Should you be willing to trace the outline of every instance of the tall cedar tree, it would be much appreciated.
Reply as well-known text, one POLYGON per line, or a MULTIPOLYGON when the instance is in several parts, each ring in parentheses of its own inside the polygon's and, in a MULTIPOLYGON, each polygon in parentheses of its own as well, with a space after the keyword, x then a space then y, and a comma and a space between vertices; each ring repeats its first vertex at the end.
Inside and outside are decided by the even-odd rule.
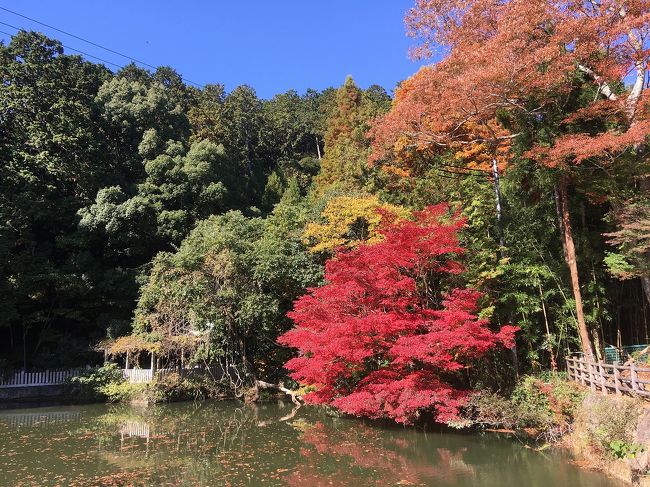
POLYGON ((437 205, 416 213, 413 221, 388 219, 382 231, 385 240, 373 245, 363 244, 356 249, 340 253, 326 264, 326 285, 313 289, 295 302, 294 311, 288 314, 297 326, 279 338, 280 343, 297 348, 300 355, 285 364, 293 379, 316 388, 305 397, 308 402, 329 404, 346 413, 373 418, 389 418, 402 423, 413 423, 423 411, 433 411, 440 422, 454 418, 469 393, 453 385, 454 373, 468 366, 498 345, 512 346, 516 327, 504 326, 497 334, 488 328, 488 322, 474 315, 481 293, 475 290, 455 288, 445 293, 453 276, 463 273, 463 267, 456 259, 463 251, 458 242, 458 230, 465 224, 460 218, 446 223, 442 221, 448 209, 447 205, 437 205))
POLYGON ((348 190, 363 189, 368 176, 368 167, 367 160, 370 149, 370 143, 366 136, 370 121, 379 115, 385 113, 389 107, 390 99, 382 88, 373 85, 364 92, 356 85, 352 78, 348 77, 343 85, 336 91, 336 103, 327 121, 327 130, 325 134, 325 154, 321 161, 320 172, 315 181, 317 191, 321 192, 333 186, 348 190))

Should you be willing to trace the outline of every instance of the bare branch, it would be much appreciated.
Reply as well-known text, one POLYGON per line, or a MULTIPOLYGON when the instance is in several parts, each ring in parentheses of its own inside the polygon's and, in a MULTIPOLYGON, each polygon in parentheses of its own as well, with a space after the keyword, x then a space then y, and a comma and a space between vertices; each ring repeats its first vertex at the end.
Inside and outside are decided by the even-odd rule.
POLYGON ((602 77, 597 74, 590 68, 581 64, 578 64, 578 69, 586 74, 594 80, 598 84, 600 92, 608 99, 613 101, 617 101, 618 97, 611 89, 608 83, 604 81, 602 77))

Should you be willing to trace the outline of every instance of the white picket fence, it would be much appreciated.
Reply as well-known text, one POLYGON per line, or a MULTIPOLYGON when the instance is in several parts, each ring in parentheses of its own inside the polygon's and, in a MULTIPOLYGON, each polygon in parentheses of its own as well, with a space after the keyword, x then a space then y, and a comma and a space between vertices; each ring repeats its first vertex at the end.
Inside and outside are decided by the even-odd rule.
POLYGON ((122 369, 122 372, 124 379, 131 383, 147 383, 151 381, 153 376, 153 371, 150 369, 122 369))
POLYGON ((72 369, 70 370, 50 370, 38 372, 27 372, 19 371, 5 377, 0 377, 0 388, 24 387, 37 386, 57 385, 64 384, 68 378, 78 375, 81 369, 72 369))
MULTIPOLYGON (((17 372, 5 377, 0 377, 0 388, 24 387, 58 385, 65 384, 68 379, 77 375, 84 369, 72 369, 70 370, 50 370, 39 372, 17 372)), ((147 383, 153 380, 154 374, 158 378, 163 377, 172 373, 179 373, 178 369, 158 369, 154 371, 151 369, 137 369, 122 369, 123 378, 131 383, 147 383)), ((180 370, 180 376, 187 377, 197 375, 209 374, 218 379, 222 376, 222 372, 218 365, 207 367, 202 366, 191 368, 187 368, 180 370)))
POLYGON ((122 436, 148 438, 150 437, 150 427, 148 423, 136 421, 127 420, 120 428, 120 432, 122 436))
POLYGON ((210 375, 218 380, 224 373, 218 365, 213 365, 208 367, 203 366, 199 366, 191 368, 178 369, 174 368, 164 369, 157 369, 155 372, 150 369, 122 369, 123 376, 128 382, 135 383, 146 383, 152 381, 153 377, 160 378, 171 374, 178 373, 183 377, 190 377, 202 375, 210 375))
POLYGON ((20 413, 4 413, 0 414, 0 423, 3 423, 12 428, 39 426, 72 422, 79 422, 82 414, 78 411, 52 411, 50 412, 20 413))

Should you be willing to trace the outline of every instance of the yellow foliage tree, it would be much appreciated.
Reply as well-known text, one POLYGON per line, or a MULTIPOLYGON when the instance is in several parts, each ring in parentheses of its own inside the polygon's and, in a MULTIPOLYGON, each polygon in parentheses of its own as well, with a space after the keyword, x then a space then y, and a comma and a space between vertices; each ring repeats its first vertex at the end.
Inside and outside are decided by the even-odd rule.
POLYGON ((382 218, 381 210, 392 214, 399 218, 410 218, 410 211, 403 207, 379 202, 378 196, 338 196, 328 202, 321 214, 322 223, 312 222, 306 226, 303 236, 311 251, 315 253, 319 252, 332 253, 339 247, 353 248, 364 242, 372 243, 381 240, 382 236, 378 231, 382 218))

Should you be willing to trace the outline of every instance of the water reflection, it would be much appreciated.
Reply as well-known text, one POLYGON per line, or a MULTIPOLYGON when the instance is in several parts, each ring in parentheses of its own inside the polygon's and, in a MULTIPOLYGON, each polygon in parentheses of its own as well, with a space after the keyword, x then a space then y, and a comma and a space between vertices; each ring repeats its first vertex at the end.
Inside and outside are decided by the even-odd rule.
POLYGON ((384 431, 362 424, 351 425, 347 424, 339 428, 319 422, 306 428, 302 436, 301 454, 305 461, 299 467, 288 479, 289 485, 338 485, 342 486, 363 485, 372 482, 373 485, 440 485, 441 481, 452 486, 463 477, 473 476, 475 470, 462 459, 468 448, 462 447, 452 449, 443 447, 429 451, 425 448, 420 448, 417 441, 412 438, 389 435, 384 431))
POLYGON ((401 428, 380 428, 358 421, 333 418, 311 408, 293 409, 287 405, 268 404, 257 407, 242 406, 238 403, 186 403, 143 409, 101 405, 15 412, 0 414, 0 486, 93 485, 115 486, 120 485, 163 486, 227 485, 356 486, 432 485, 443 486, 561 485, 607 487, 620 485, 595 474, 581 472, 557 457, 546 457, 513 443, 490 436, 483 437, 455 434, 429 434, 401 428))
POLYGON ((9 427, 15 428, 36 427, 52 424, 58 424, 70 422, 79 422, 81 418, 80 412, 63 410, 64 411, 54 411, 42 412, 44 411, 30 412, 6 413, 0 414, 0 423, 3 423, 9 427))

